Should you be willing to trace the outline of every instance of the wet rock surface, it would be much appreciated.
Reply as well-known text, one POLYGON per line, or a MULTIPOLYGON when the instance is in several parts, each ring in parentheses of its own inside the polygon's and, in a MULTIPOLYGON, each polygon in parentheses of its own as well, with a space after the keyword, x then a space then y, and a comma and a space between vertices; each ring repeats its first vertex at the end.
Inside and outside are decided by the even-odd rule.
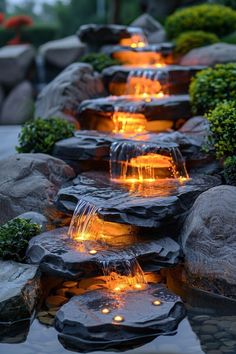
POLYGON ((209 176, 197 175, 184 184, 180 185, 175 182, 168 184, 165 180, 161 186, 160 182, 155 186, 152 184, 143 187, 137 184, 137 189, 130 190, 130 185, 123 186, 109 180, 109 175, 105 176, 104 173, 88 172, 80 175, 73 182, 74 185, 60 190, 58 194, 56 203, 59 208, 68 213, 73 212, 79 200, 83 199, 100 208, 98 212, 100 217, 108 221, 128 224, 142 227, 153 228, 158 228, 160 232, 162 228, 176 232, 176 228, 179 223, 181 218, 189 209, 199 194, 221 183, 217 177, 209 176))
POLYGON ((77 118, 81 125, 81 129, 87 129, 109 131, 113 131, 112 114, 116 111, 138 113, 142 114, 146 117, 147 121, 152 121, 156 120, 165 121, 170 121, 170 127, 175 129, 181 126, 187 119, 191 117, 191 112, 189 99, 189 95, 174 95, 156 99, 152 99, 151 102, 146 102, 143 99, 131 100, 126 97, 121 96, 116 98, 110 97, 88 100, 81 103, 77 111, 77 118))
POLYGON ((0 281, 1 285, 0 292, 0 322, 14 322, 18 320, 23 320, 31 317, 39 297, 40 291, 40 278, 37 266, 23 264, 10 261, 0 261, 0 281))
POLYGON ((100 97, 105 95, 104 88, 100 75, 93 71, 92 67, 88 64, 80 63, 74 63, 69 66, 43 89, 37 98, 35 116, 38 117, 47 118, 54 116, 68 115, 74 117, 79 103, 84 100, 96 97, 100 97))
POLYGON ((132 244, 127 245, 127 239, 131 236, 127 235, 123 235, 123 248, 121 240, 119 246, 105 245, 101 242, 89 241, 79 242, 68 237, 68 228, 62 228, 47 232, 33 238, 30 242, 27 252, 27 259, 30 264, 39 264, 42 271, 54 275, 70 279, 74 279, 103 274, 103 270, 104 262, 110 266, 119 269, 121 273, 126 271, 126 262, 132 262, 136 257, 144 270, 149 271, 158 270, 163 267, 173 266, 179 261, 180 255, 180 247, 175 241, 167 237, 163 238, 153 237, 153 239, 143 237, 138 239, 134 239, 132 244), (88 252, 92 249, 96 249, 97 253, 93 256, 88 252))
POLYGON ((140 16, 134 20, 131 24, 131 26, 138 27, 142 28, 142 29, 146 35, 148 40, 148 43, 158 43, 165 42, 167 38, 165 30, 161 23, 156 20, 151 16, 149 14, 145 13, 140 16))
POLYGON ((59 310, 56 316, 55 325, 56 329, 60 332, 59 338, 62 344, 68 349, 84 352, 97 350, 110 349, 127 349, 131 347, 136 347, 155 338, 159 335, 175 333, 178 325, 185 315, 185 309, 179 298, 172 294, 164 287, 160 285, 156 285, 143 291, 135 292, 127 292, 121 295, 119 299, 110 293, 101 291, 96 291, 73 298, 59 310), (109 308, 111 312, 105 315, 100 312, 103 307, 109 308), (119 323, 115 323, 114 316, 121 316, 124 320, 119 323), (161 301, 161 306, 155 306, 151 303, 157 299, 161 301), (120 305, 125 302, 125 307, 120 305))
POLYGON ((74 177, 74 171, 66 164, 61 160, 57 159, 45 154, 17 154, 0 160, 1 165, 0 174, 1 185, 0 188, 0 207, 1 211, 0 216, 0 224, 2 224, 24 212, 35 211, 43 213, 48 206, 53 204, 52 202, 60 187, 64 183, 68 180, 74 177))
MULTIPOLYGON (((150 78, 152 74, 155 75, 155 73, 163 73, 168 75, 168 84, 164 84, 164 90, 170 94, 186 94, 188 91, 189 85, 192 77, 194 77, 196 73, 204 68, 204 66, 185 66, 171 65, 161 68, 134 68, 140 73, 147 71, 150 78)), ((109 90, 111 94, 117 94, 117 92, 114 92, 114 85, 124 85, 127 81, 129 74, 135 69, 131 66, 112 66, 104 69, 102 73, 106 86, 109 90)), ((125 92, 122 93, 125 94, 125 92)))
POLYGON ((207 191, 197 198, 184 225, 182 233, 182 245, 185 256, 185 263, 189 274, 190 282, 208 290, 227 296, 235 298, 236 284, 236 278, 235 274, 236 264, 236 235, 235 231, 236 215, 236 188, 231 186, 218 186, 207 191))

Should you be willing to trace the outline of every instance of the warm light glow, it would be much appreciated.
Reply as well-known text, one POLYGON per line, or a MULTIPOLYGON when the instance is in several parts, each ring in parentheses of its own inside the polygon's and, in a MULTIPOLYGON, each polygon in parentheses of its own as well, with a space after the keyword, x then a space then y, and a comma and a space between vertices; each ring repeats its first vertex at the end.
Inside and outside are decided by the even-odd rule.
POLYGON ((116 322, 123 322, 124 321, 124 317, 119 315, 117 315, 112 319, 116 322))
POLYGON ((159 300, 155 300, 151 303, 155 306, 160 306, 161 305, 161 301, 159 300))
POLYGON ((162 67, 166 66, 165 58, 163 57, 161 53, 159 53, 152 51, 142 51, 138 48, 146 47, 141 44, 141 47, 136 44, 132 44, 132 47, 130 44, 131 50, 125 50, 123 49, 114 53, 113 52, 113 57, 119 61, 123 64, 128 65, 132 65, 139 66, 139 67, 143 65, 152 65, 156 67, 162 67))
POLYGON ((109 314, 110 312, 111 311, 107 308, 103 308, 101 311, 102 314, 109 314))
POLYGON ((143 76, 140 77, 136 76, 130 76, 128 80, 127 87, 127 93, 128 95, 132 95, 136 97, 145 98, 154 97, 158 98, 159 97, 163 97, 164 95, 162 91, 162 87, 161 83, 157 80, 150 79, 143 76), (157 95, 161 93, 161 95, 157 95))
POLYGON ((94 249, 93 249, 88 252, 92 255, 96 255, 97 253, 98 252, 94 249))
POLYGON ((145 132, 146 128, 147 121, 144 115, 136 113, 116 112, 112 115, 112 119, 114 126, 113 132, 122 134, 127 133, 136 133, 145 132))
POLYGON ((132 36, 128 38, 124 38, 120 40, 120 46, 135 48, 142 48, 146 46, 147 44, 147 43, 144 37, 140 34, 133 34, 132 36))

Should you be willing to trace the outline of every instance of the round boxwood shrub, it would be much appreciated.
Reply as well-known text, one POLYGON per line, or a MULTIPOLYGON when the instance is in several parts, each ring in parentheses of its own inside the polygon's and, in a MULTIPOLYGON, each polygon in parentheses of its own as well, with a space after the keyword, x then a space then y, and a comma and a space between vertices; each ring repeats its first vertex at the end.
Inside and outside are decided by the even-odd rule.
POLYGON ((215 34, 202 31, 191 31, 183 33, 176 39, 175 44, 175 53, 178 57, 187 53, 191 50, 195 48, 201 47, 219 42, 219 39, 215 34))
POLYGON ((227 184, 236 186, 236 156, 232 156, 227 158, 226 159, 224 163, 224 176, 227 184))
POLYGON ((21 262, 25 260, 25 253, 29 243, 30 239, 40 233, 41 229, 40 225, 33 223, 29 220, 17 218, 12 220, 8 222, 2 226, 0 226, 0 258, 7 260, 13 260, 21 262))
POLYGON ((168 17, 166 21, 166 29, 167 33, 170 38, 175 38, 179 36, 183 32, 199 30, 214 33, 219 36, 227 35, 232 32, 236 29, 236 12, 232 9, 228 7, 222 5, 212 4, 204 4, 181 9, 178 10, 168 17))
POLYGON ((210 112, 207 116, 209 123, 210 127, 209 142, 215 149, 217 158, 220 158, 235 155, 236 153, 236 101, 225 101, 225 102, 218 104, 215 109, 210 112))
POLYGON ((84 56, 79 60, 82 62, 84 62, 92 65, 94 70, 100 72, 101 72, 107 67, 115 65, 119 65, 120 63, 118 60, 114 59, 113 59, 107 55, 102 53, 92 53, 84 56))
POLYGON ((217 104, 225 100, 236 100, 236 63, 230 63, 228 64, 219 64, 212 68, 208 68, 203 70, 198 73, 192 81, 190 85, 190 90, 189 90, 193 113, 196 114, 205 114, 210 110, 215 108, 217 104))
POLYGON ((52 151, 54 146, 57 141, 71 137, 73 134, 75 129, 74 125, 65 120, 60 118, 53 117, 49 119, 38 118, 32 121, 25 123, 21 130, 19 137, 19 146, 15 149, 20 153, 45 153, 50 154, 52 151))

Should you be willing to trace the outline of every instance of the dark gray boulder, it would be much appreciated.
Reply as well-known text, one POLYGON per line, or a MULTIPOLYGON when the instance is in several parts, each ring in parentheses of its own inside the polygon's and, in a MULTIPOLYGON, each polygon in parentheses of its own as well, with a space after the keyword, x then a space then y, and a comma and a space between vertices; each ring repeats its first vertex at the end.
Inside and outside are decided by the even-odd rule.
POLYGON ((159 22, 150 15, 146 13, 144 13, 134 20, 131 24, 131 26, 142 28, 147 37, 148 43, 152 44, 165 42, 167 38, 165 30, 161 23, 159 22))
POLYGON ((1 285, 0 292, 0 322, 14 322, 18 320, 24 320, 31 317, 34 310, 40 294, 40 275, 37 266, 23 264, 10 261, 0 261, 0 281, 1 285))
POLYGON ((210 189, 198 197, 193 206, 185 222, 181 237, 183 250, 185 257, 185 263, 189 276, 189 281, 195 285, 217 293, 235 298, 236 284, 236 231, 235 227, 236 221, 236 187, 223 185, 210 189))
POLYGON ((100 290, 85 294, 81 296, 74 297, 58 311, 55 321, 55 327, 60 333, 59 340, 67 349, 82 352, 101 350, 124 350, 142 345, 160 335, 170 335, 176 333, 178 325, 185 315, 185 310, 183 305, 179 298, 171 293, 162 285, 155 285, 149 287, 145 290, 137 292, 133 291, 124 293, 119 296, 120 300, 113 294, 100 290), (121 316, 124 320, 117 324, 114 316, 121 316), (110 312, 104 315, 101 311, 103 307, 109 308, 110 312), (154 306, 152 302, 158 299, 161 303, 160 306, 154 306), (119 303, 125 303, 125 306, 119 306, 119 303))
POLYGON ((105 245, 101 242, 89 241, 79 242, 69 238, 67 234, 69 228, 62 228, 44 233, 31 239, 26 255, 28 263, 40 265, 41 270, 54 276, 58 276, 70 279, 77 279, 97 275, 103 275, 104 262, 108 265, 113 267, 121 272, 126 272, 127 263, 138 260, 144 270, 149 271, 159 270, 161 268, 176 265, 180 258, 180 247, 175 241, 169 238, 156 238, 156 234, 153 239, 147 237, 135 237, 128 234, 122 236, 123 240, 119 241, 119 235, 111 235, 110 238, 115 237, 117 241, 113 241, 113 245, 105 245), (98 250, 96 255, 92 255, 88 252, 92 249, 98 250), (130 239, 130 244, 125 243, 130 239), (119 248, 116 244, 119 243, 119 248))

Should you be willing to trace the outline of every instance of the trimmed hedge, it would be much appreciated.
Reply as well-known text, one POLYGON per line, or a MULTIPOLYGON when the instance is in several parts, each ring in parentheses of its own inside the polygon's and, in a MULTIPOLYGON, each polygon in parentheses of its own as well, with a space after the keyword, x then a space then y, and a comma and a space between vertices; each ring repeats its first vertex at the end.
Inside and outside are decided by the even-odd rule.
POLYGON ((227 64, 219 64, 212 68, 208 68, 203 70, 196 74, 190 85, 190 90, 189 90, 193 113, 196 114, 204 114, 211 110, 215 108, 217 104, 225 100, 236 100, 236 63, 231 63, 227 64))
POLYGON ((236 30, 236 11, 228 7, 222 5, 210 4, 202 4, 204 5, 199 5, 181 9, 175 12, 167 18, 165 27, 168 35, 170 38, 174 38, 178 37, 181 33, 189 31, 199 31, 197 30, 214 33, 219 36, 223 36, 228 34, 236 30))
POLYGON ((184 55, 194 48, 202 47, 204 46, 213 44, 219 42, 219 39, 215 34, 202 31, 190 31, 188 32, 183 33, 176 39, 175 44, 175 55, 179 56, 184 55))
POLYGON ((225 101, 225 102, 218 104, 215 109, 210 112, 207 116, 209 122, 210 128, 209 143, 214 147, 216 154, 217 158, 220 158, 235 155, 236 153, 236 101, 228 101, 230 102, 225 101))

